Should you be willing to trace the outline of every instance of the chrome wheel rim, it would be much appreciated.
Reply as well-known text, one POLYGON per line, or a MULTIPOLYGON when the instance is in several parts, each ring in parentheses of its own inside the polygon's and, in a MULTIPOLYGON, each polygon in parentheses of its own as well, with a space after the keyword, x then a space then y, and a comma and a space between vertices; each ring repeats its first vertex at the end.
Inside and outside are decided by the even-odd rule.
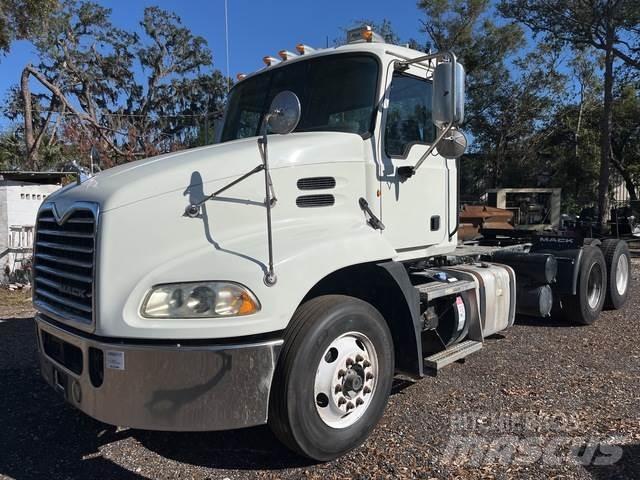
POLYGON ((587 289, 587 303, 592 310, 596 310, 601 298, 603 289, 602 280, 602 270, 599 264, 596 263, 591 266, 588 276, 587 289))
POLYGON ((314 398, 315 406, 319 416, 325 424, 333 428, 345 428, 354 424, 365 412, 370 405, 375 392, 378 375, 378 359, 374 346, 367 336, 359 332, 348 332, 333 340, 322 356, 316 371, 314 385, 314 398))
POLYGON ((628 287, 629 277, 629 262, 626 254, 621 254, 618 259, 616 269, 616 290, 619 295, 624 295, 628 287))

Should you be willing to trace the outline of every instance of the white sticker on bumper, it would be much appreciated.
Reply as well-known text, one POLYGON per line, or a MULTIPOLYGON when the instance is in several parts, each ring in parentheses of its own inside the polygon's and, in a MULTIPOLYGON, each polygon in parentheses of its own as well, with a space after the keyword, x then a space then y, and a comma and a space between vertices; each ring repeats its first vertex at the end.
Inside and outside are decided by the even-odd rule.
POLYGON ((106 351, 106 368, 111 369, 121 370, 125 370, 125 364, 124 351, 106 351))

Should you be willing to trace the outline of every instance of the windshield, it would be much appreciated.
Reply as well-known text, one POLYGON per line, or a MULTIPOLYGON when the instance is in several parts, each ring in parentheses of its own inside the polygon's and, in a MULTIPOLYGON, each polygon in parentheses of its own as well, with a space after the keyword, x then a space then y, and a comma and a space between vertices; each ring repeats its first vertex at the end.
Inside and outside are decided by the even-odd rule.
POLYGON ((244 80, 232 89, 221 137, 222 142, 259 135, 259 131, 262 119, 274 96, 281 91, 290 90, 300 98, 302 115, 295 132, 310 131, 335 131, 362 134, 372 131, 378 75, 378 60, 371 55, 353 54, 340 54, 323 56, 293 63, 274 69, 244 80))

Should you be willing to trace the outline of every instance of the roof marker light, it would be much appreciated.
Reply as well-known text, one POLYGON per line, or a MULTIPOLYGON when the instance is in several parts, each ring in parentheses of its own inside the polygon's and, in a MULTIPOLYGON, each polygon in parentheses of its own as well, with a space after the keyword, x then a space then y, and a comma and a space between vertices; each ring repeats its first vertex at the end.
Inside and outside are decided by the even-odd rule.
POLYGON ((372 42, 374 33, 372 27, 368 25, 366 25, 362 28, 361 33, 361 35, 364 40, 368 42, 372 42))
POLYGON ((278 52, 278 54, 283 61, 285 61, 294 58, 298 56, 299 55, 295 53, 284 49, 278 52))
POLYGON ((240 81, 244 79, 247 75, 242 73, 238 73, 236 76, 237 80, 240 81))
POLYGON ((300 43, 296 45, 296 50, 302 55, 314 52, 316 50, 315 49, 305 44, 300 43))
POLYGON ((275 65, 278 63, 280 63, 280 61, 278 58, 271 56, 265 56, 264 58, 263 56, 263 61, 267 67, 275 65))
POLYGON ((364 26, 351 29, 347 31, 347 43, 364 43, 362 42, 370 43, 374 42, 379 43, 386 43, 385 39, 380 35, 374 31, 372 27, 368 25, 364 25, 364 26))

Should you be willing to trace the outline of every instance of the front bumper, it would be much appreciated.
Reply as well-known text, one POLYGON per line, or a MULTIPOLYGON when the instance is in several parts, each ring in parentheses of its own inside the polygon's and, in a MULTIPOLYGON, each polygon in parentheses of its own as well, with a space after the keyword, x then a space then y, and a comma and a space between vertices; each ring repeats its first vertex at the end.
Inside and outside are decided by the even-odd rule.
POLYGON ((282 343, 281 339, 255 343, 224 345, 159 345, 115 342, 68 331, 58 327, 41 315, 36 315, 36 324, 42 376, 72 404, 90 416, 108 424, 153 430, 192 431, 223 430, 253 426, 266 423, 271 382, 282 343))

